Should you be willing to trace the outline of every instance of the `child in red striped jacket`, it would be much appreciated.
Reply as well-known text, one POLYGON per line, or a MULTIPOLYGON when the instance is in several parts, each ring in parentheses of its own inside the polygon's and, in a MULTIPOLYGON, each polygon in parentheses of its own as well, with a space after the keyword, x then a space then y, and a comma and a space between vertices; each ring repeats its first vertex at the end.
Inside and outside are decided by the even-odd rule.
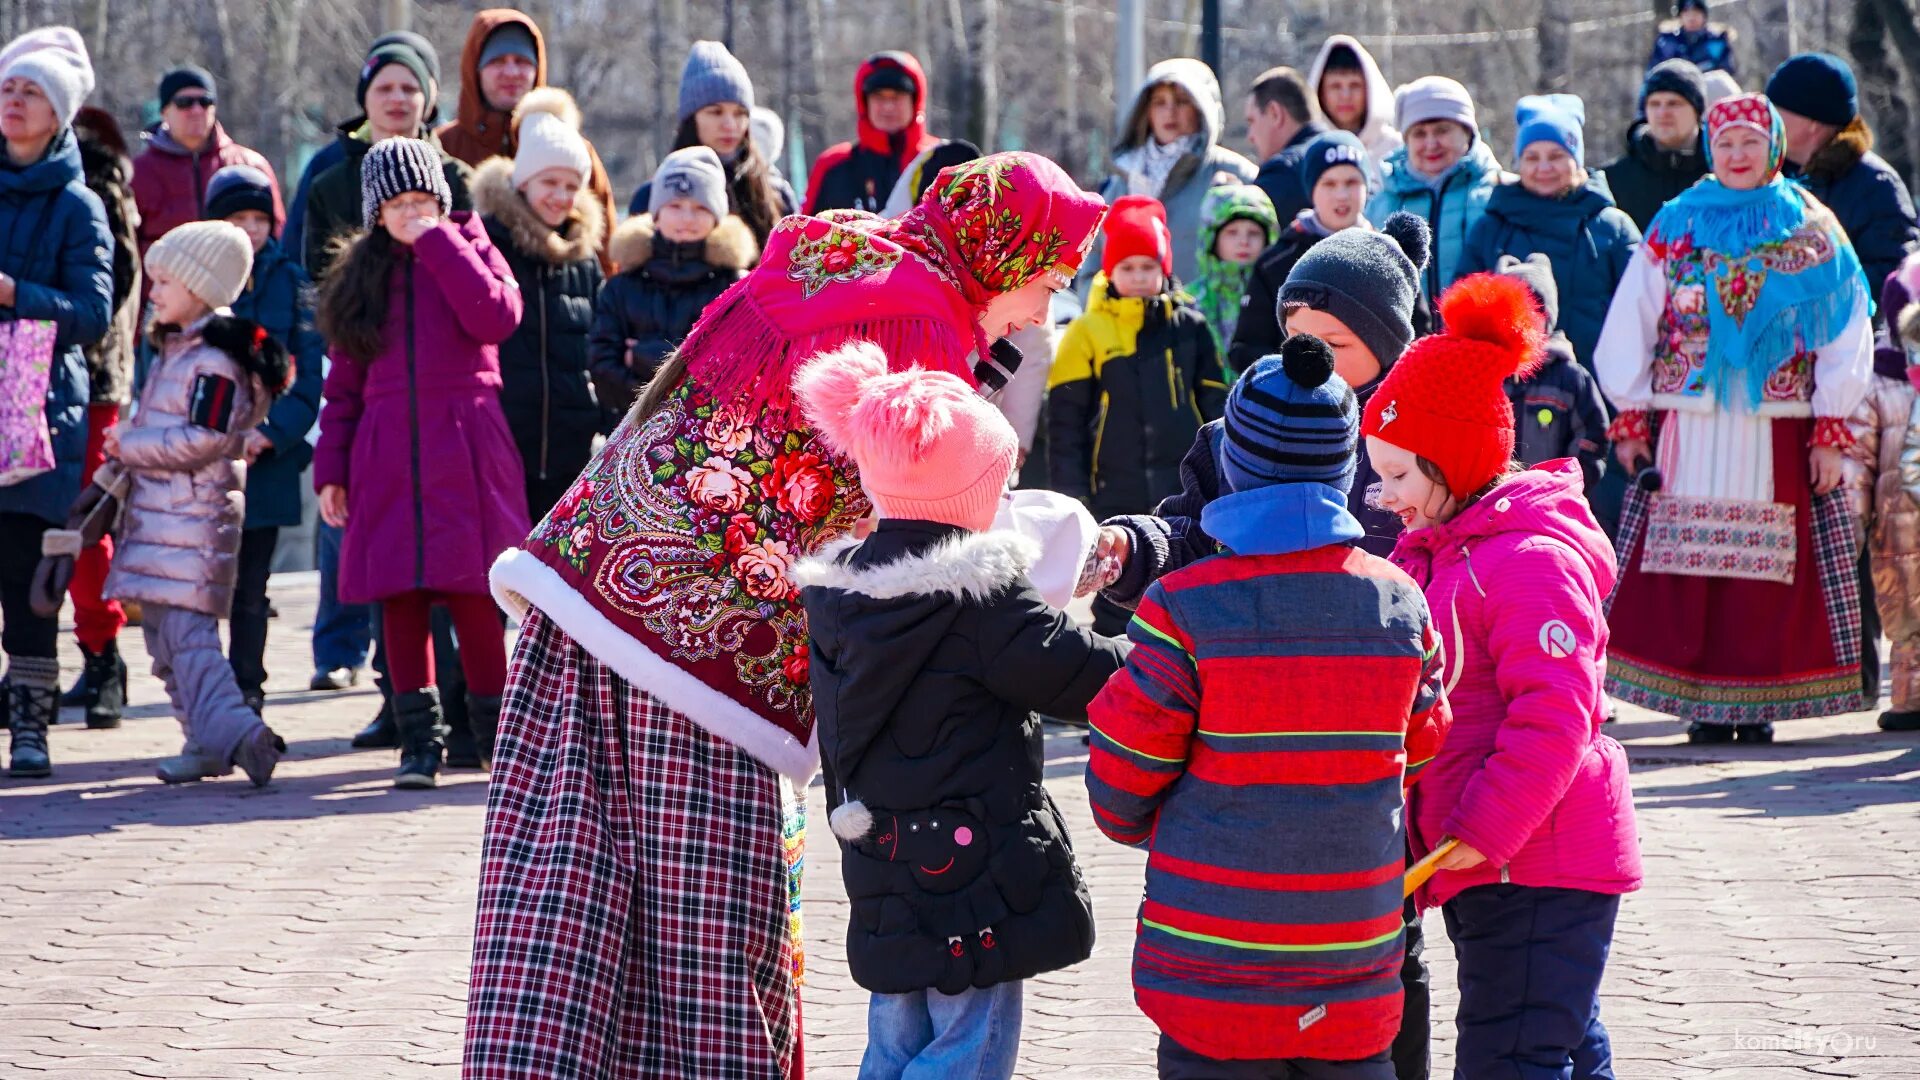
POLYGON ((1225 549, 1150 585, 1131 627, 1134 653, 1088 710, 1095 733, 1088 782, 1097 823, 1113 840, 1151 849, 1134 959, 1135 999, 1162 1030, 1159 1059, 1162 1078, 1292 1075, 1288 1070, 1312 1061, 1313 1077, 1392 1080, 1388 1049, 1401 1022, 1402 886, 1406 848, 1404 791, 1443 739, 1449 720, 1440 685, 1440 650, 1424 598, 1413 579, 1355 545, 1363 530, 1347 509, 1360 409, 1324 342, 1298 334, 1236 382, 1228 401, 1219 463, 1227 492, 1206 506, 1201 524, 1225 549))

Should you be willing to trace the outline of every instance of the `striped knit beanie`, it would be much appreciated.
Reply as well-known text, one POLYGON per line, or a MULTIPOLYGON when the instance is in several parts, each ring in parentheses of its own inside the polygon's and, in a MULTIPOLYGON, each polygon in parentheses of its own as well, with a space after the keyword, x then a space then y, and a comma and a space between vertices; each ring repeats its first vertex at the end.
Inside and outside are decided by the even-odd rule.
POLYGON ((143 264, 148 271, 164 273, 213 310, 230 307, 245 289, 252 269, 253 251, 251 240, 243 230, 225 221, 192 221, 176 226, 148 248, 143 264))
POLYGON ((377 227, 380 208, 384 202, 409 192, 422 192, 436 196, 442 216, 451 212, 452 198, 439 153, 434 145, 422 140, 405 138, 391 138, 380 141, 367 151, 361 166, 363 221, 368 229, 377 227))
POLYGON ((1263 357, 1234 383, 1226 403, 1221 460, 1223 478, 1229 491, 1241 492, 1283 483, 1322 483, 1347 494, 1355 479, 1359 408, 1356 397, 1347 383, 1334 374, 1334 357, 1328 345, 1317 337, 1298 333, 1286 339, 1279 355, 1263 357))

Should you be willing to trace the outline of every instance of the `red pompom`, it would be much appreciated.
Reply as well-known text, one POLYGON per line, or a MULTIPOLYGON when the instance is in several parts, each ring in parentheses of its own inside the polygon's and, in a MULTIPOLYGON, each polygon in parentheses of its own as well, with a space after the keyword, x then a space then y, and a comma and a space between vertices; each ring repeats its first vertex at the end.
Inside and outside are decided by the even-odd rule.
POLYGON ((1438 302, 1438 316, 1447 336, 1485 342, 1497 346, 1504 355, 1499 374, 1527 376, 1544 360, 1545 338, 1541 308, 1531 289, 1515 277, 1490 273, 1477 273, 1459 280, 1442 294, 1438 302))

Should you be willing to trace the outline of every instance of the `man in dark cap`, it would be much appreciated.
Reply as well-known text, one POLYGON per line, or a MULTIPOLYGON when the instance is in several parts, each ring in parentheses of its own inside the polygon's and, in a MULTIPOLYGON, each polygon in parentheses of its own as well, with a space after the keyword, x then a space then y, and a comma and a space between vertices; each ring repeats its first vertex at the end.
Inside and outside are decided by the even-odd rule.
POLYGON ((1657 64, 1647 75, 1640 94, 1637 120, 1628 129, 1626 153, 1602 169, 1615 202, 1644 233, 1659 207, 1707 174, 1707 165, 1701 138, 1701 126, 1706 107, 1705 79, 1699 69, 1688 60, 1674 59, 1657 64))
POLYGON ((217 96, 215 78, 203 68, 184 64, 165 73, 158 86, 161 123, 146 134, 147 148, 134 162, 133 189, 141 221, 137 234, 142 257, 149 246, 177 225, 202 218, 206 188, 213 174, 226 165, 246 165, 260 170, 272 180, 276 210, 283 207, 271 164, 261 154, 232 140, 217 121, 217 96))

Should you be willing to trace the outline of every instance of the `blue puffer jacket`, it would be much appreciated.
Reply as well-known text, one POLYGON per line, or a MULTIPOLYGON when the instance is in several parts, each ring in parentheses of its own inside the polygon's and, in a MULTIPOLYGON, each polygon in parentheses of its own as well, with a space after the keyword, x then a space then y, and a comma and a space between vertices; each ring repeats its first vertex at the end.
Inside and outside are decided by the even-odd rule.
POLYGON ((87 436, 85 411, 89 396, 89 379, 83 348, 105 336, 112 306, 112 241, 103 204, 85 185, 81 153, 70 128, 58 134, 44 159, 20 169, 0 161, 0 269, 16 281, 16 298, 12 309, 0 309, 0 319, 40 319, 55 322, 57 330, 46 415, 57 468, 0 490, 0 512, 28 513, 61 524, 78 494, 87 436))
POLYGON ((1465 250, 1469 233, 1485 212, 1490 197, 1503 178, 1500 165, 1484 141, 1477 139, 1436 188, 1411 170, 1406 147, 1396 151, 1387 158, 1387 172, 1382 189, 1369 200, 1365 213, 1369 221, 1380 223, 1399 210, 1413 213, 1427 220, 1432 236, 1431 256, 1422 280, 1422 294, 1431 301, 1459 276, 1458 266, 1465 250))
POLYGON ((235 314, 259 324, 291 354, 296 368, 292 386, 274 401, 260 427, 274 445, 249 466, 247 477, 245 529, 298 526, 301 519, 301 476, 314 455, 307 437, 318 417, 323 374, 324 342, 314 325, 314 296, 304 269, 288 256, 281 244, 271 238, 255 257, 249 285, 232 306, 235 314))
POLYGON ((1559 298, 1559 327, 1571 341, 1577 361, 1592 371, 1591 357, 1613 296, 1642 234, 1625 212, 1616 207, 1602 177, 1596 174, 1585 186, 1557 199, 1537 196, 1516 181, 1496 187, 1484 215, 1471 232, 1457 271, 1459 275, 1495 270, 1502 254, 1524 259, 1537 251, 1550 259, 1559 298))

